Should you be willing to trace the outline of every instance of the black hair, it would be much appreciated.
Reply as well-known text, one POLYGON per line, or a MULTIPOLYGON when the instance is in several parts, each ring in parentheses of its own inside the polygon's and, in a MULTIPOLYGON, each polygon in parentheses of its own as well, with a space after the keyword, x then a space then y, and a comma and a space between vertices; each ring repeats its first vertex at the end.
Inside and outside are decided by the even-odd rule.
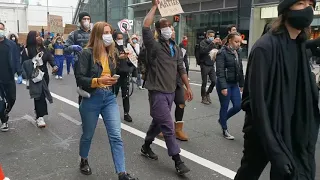
POLYGON ((232 28, 236 28, 236 25, 232 24, 230 25, 228 25, 227 30, 231 32, 232 28))
POLYGON ((234 32, 230 33, 227 37, 227 43, 229 43, 229 40, 234 38, 236 36, 242 36, 237 32, 234 32))
POLYGON ((0 21, 0 26, 1 24, 4 28, 5 26, 5 24, 1 22, 0 21))
POLYGON ((211 33, 215 34, 215 31, 211 30, 208 30, 206 33, 206 35, 209 35, 211 33))
POLYGON ((16 35, 15 34, 11 34, 9 38, 10 38, 11 41, 12 37, 15 37, 15 41, 14 42, 18 43, 18 39, 16 35))
POLYGON ((28 56, 30 59, 36 56, 38 52, 37 51, 37 42, 36 38, 37 36, 37 32, 35 31, 30 31, 27 36, 26 45, 26 47, 28 51, 28 56))
POLYGON ((156 21, 155 23, 155 27, 156 29, 160 29, 160 21, 156 21))
POLYGON ((119 34, 123 35, 123 33, 119 31, 115 31, 113 34, 113 39, 116 40, 119 34))

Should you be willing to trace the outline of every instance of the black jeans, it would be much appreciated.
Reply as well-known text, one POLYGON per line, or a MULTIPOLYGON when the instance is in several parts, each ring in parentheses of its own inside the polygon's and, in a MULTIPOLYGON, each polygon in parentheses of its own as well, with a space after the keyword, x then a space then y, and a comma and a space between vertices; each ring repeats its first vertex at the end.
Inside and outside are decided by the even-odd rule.
POLYGON ((183 120, 184 110, 185 105, 184 94, 184 88, 179 86, 177 86, 175 93, 175 97, 174 101, 176 106, 175 113, 175 118, 176 122, 181 121, 183 120))
MULTIPOLYGON (((43 117, 47 115, 48 115, 48 111, 46 98, 44 92, 42 92, 41 96, 39 98, 35 98, 34 101, 34 105, 36 117, 37 120, 39 117, 43 117)), ((44 79, 46 82, 49 88, 49 77, 46 73, 46 75, 44 75, 44 79)))
POLYGON ((123 100, 123 105, 124 113, 129 113, 130 109, 129 92, 129 88, 130 84, 129 79, 129 73, 119 73, 120 77, 114 89, 114 94, 117 96, 119 92, 120 87, 121 88, 121 92, 123 100))
POLYGON ((213 66, 209 66, 202 64, 200 65, 201 69, 202 84, 201 89, 201 96, 203 97, 207 95, 208 94, 212 93, 213 90, 216 84, 216 76, 215 67, 213 66), (208 79, 208 75, 211 82, 210 86, 209 87, 207 91, 206 89, 208 79))
POLYGON ((6 108, 1 112, 0 113, 0 118, 2 123, 6 123, 8 120, 8 115, 9 113, 12 109, 15 103, 16 99, 16 85, 14 80, 8 83, 2 83, 1 85, 5 94, 5 96, 7 103, 6 108))

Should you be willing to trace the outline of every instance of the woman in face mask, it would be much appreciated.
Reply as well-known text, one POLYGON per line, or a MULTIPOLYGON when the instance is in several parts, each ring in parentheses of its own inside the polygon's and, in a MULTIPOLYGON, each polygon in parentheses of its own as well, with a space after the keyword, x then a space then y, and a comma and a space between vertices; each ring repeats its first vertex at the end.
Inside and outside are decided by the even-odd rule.
MULTIPOLYGON (((49 114, 48 113, 46 98, 52 104, 52 98, 48 89, 49 81, 49 76, 48 72, 47 63, 49 63, 53 69, 53 71, 57 71, 58 69, 50 52, 46 50, 43 44, 43 40, 39 32, 34 31, 30 31, 27 36, 27 40, 26 47, 22 53, 22 63, 27 60, 33 59, 39 53, 43 53, 43 54, 41 59, 42 63, 36 67, 44 73, 42 82, 34 83, 27 77, 23 77, 29 81, 29 89, 30 95, 34 100, 34 107, 36 115, 36 122, 38 127, 41 128, 47 127, 43 117, 49 114)), ((34 70, 29 68, 25 65, 25 71, 31 72, 34 70)), ((25 73, 28 74, 30 73, 25 73)))
MULTIPOLYGON (((128 39, 127 49, 128 49, 130 53, 133 53, 138 59, 138 57, 140 53, 140 46, 139 42, 138 37, 137 35, 133 34, 130 39, 128 39)), ((133 73, 134 74, 135 74, 137 78, 137 82, 136 82, 138 87, 140 90, 144 90, 144 88, 142 86, 143 83, 142 82, 140 69, 136 67, 133 73)))
POLYGON ((80 142, 80 154, 81 158, 80 169, 81 173, 88 175, 92 174, 92 172, 88 162, 88 155, 90 148, 91 142, 98 120, 100 114, 102 115, 105 126, 107 130, 116 172, 119 176, 119 180, 136 180, 126 173, 123 143, 121 137, 121 125, 120 114, 116 98, 112 91, 113 87, 117 82, 117 78, 112 77, 116 71, 116 62, 115 47, 112 36, 112 28, 110 24, 103 22, 99 22, 94 25, 88 45, 83 51, 79 59, 79 63, 77 64, 79 71, 76 76, 77 84, 84 90, 90 93, 90 97, 83 99, 79 108, 82 121, 82 125, 83 133, 80 142))
POLYGON ((246 112, 244 128, 244 154, 241 162, 241 166, 234 180, 257 180, 269 162, 271 162, 271 167, 270 180, 276 180, 284 179, 293 180, 314 180, 316 172, 315 159, 315 154, 316 146, 319 130, 320 117, 318 105, 319 93, 313 78, 307 56, 305 43, 307 39, 309 31, 309 27, 313 20, 314 10, 316 4, 316 0, 284 0, 279 4, 278 9, 279 16, 273 23, 270 31, 260 38, 252 48, 248 62, 246 77, 246 81, 243 93, 242 109, 246 112))
POLYGON ((219 121, 218 121, 222 128, 223 134, 224 137, 229 140, 233 140, 235 138, 229 133, 227 125, 227 120, 236 114, 241 110, 241 92, 244 85, 244 79, 242 61, 237 51, 240 47, 241 41, 241 36, 236 32, 229 34, 227 38, 227 43, 218 53, 216 57, 216 62, 217 80, 216 89, 219 97, 220 105, 220 110, 219 121), (229 110, 229 104, 231 100, 233 107, 229 110))
POLYGON ((128 58, 129 51, 124 45, 123 34, 120 32, 116 32, 112 35, 115 41, 115 45, 116 49, 115 50, 116 54, 117 70, 116 70, 118 75, 120 75, 120 77, 117 84, 115 88, 115 93, 117 97, 120 87, 123 101, 124 116, 124 120, 128 122, 132 122, 132 118, 129 114, 130 109, 129 92, 129 73, 131 73, 133 69, 134 65, 132 64, 128 58))
POLYGON ((62 36, 57 36, 56 40, 53 40, 54 55, 55 62, 57 65, 59 70, 58 71, 56 74, 55 78, 58 79, 62 79, 63 73, 63 69, 64 61, 65 57, 63 52, 64 46, 63 41, 61 37, 62 36))
POLYGON ((14 34, 9 34, 8 39, 9 39, 16 43, 18 48, 20 51, 21 52, 22 52, 24 48, 18 41, 18 35, 14 34))

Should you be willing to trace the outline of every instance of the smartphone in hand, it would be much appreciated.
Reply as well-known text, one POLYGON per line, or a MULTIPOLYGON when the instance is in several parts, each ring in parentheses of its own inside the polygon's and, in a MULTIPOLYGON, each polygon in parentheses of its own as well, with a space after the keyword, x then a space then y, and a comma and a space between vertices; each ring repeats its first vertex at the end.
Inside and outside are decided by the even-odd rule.
POLYGON ((120 75, 114 74, 112 77, 116 79, 119 79, 120 77, 120 75))

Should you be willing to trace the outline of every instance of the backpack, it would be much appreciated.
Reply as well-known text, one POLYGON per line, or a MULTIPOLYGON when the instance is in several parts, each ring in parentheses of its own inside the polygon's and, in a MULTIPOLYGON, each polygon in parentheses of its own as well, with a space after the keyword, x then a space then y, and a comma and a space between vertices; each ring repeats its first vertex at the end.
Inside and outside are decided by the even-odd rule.
POLYGON ((200 65, 201 64, 200 49, 200 44, 196 44, 195 47, 195 51, 194 52, 196 60, 197 65, 200 65))

